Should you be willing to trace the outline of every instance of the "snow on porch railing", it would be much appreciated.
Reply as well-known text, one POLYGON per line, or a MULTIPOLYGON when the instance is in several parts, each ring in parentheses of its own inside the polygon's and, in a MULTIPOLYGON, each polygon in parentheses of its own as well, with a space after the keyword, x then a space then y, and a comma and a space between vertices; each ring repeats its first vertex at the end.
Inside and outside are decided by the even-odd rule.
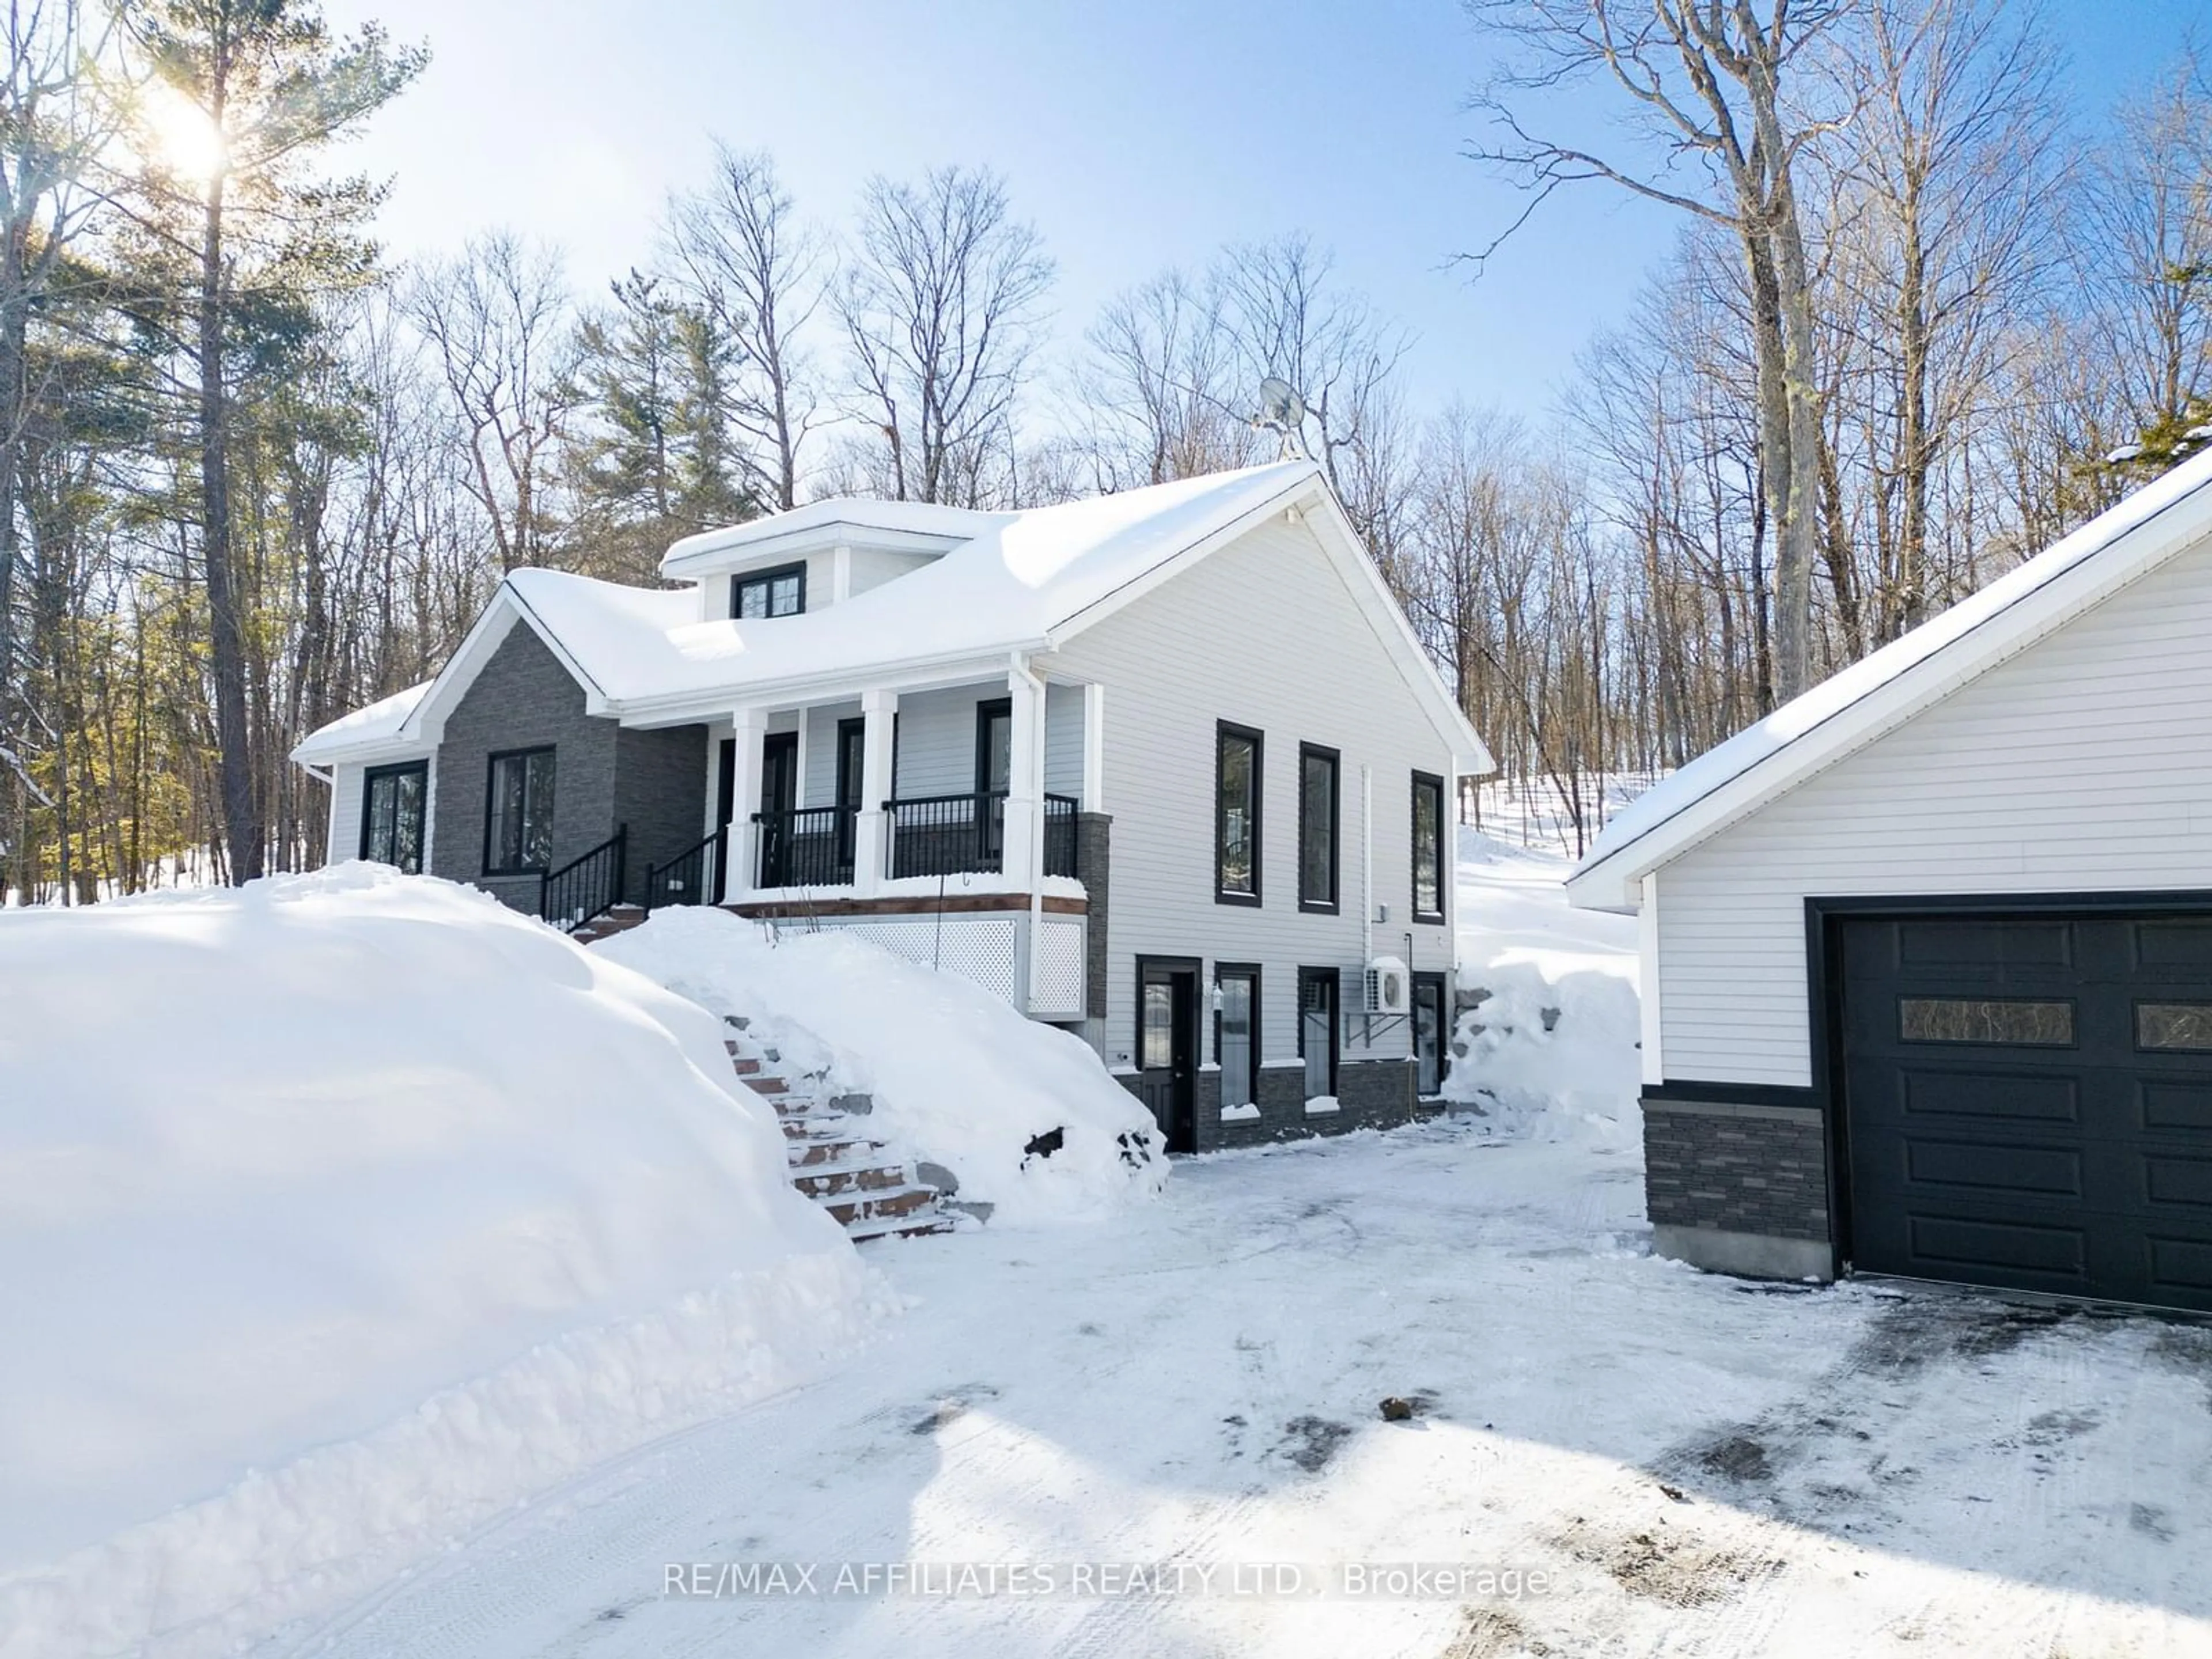
MULTIPOLYGON (((890 873, 894 878, 975 872, 998 872, 1004 868, 1004 827, 1006 793, 996 791, 959 795, 890 800, 884 805, 890 823, 890 873)), ((1076 873, 1076 799, 1048 793, 1043 797, 1045 874, 1072 877, 1076 873)))

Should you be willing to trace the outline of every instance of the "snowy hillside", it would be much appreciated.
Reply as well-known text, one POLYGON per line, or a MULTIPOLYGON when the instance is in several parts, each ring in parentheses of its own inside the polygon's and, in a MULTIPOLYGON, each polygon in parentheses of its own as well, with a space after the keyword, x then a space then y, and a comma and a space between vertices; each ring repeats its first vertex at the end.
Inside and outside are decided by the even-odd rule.
POLYGON ((860 1342, 890 1302, 836 1225, 789 1186, 778 1128, 732 1075, 713 1017, 467 889, 356 866, 322 875, 66 910, 0 914, 0 1653, 118 1653, 166 1632, 161 1652, 206 1650, 398 1567, 503 1504, 641 1440, 798 1382, 860 1342))
POLYGON ((1481 1115, 1486 1130, 1500 1137, 1584 1140, 1599 1146, 1641 1154, 1635 1103, 1639 1076, 1637 931, 1634 918, 1568 908, 1561 884, 1573 861, 1556 852, 1514 846, 1463 828, 1458 835, 1458 957, 1461 994, 1480 999, 1458 1022, 1445 1097, 1481 1115))

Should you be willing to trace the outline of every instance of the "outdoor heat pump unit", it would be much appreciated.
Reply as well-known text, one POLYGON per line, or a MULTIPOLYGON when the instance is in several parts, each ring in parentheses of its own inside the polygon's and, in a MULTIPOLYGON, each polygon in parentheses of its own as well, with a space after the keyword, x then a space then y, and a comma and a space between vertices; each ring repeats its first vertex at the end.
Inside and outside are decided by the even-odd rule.
POLYGON ((1364 972, 1364 1012, 1372 1015, 1405 1015, 1410 1012, 1410 976, 1406 963, 1393 957, 1378 957, 1370 962, 1364 972))

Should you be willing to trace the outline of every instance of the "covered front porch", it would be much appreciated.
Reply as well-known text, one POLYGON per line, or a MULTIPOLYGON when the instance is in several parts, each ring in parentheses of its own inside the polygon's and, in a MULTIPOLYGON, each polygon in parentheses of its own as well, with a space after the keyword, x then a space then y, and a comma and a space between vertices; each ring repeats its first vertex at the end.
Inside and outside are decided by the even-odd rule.
POLYGON ((710 726, 698 843, 647 869, 643 883, 647 908, 708 902, 780 925, 852 929, 908 957, 967 974, 1038 1018, 1078 1021, 1090 1012, 1091 884, 1103 885, 1106 830, 1100 806, 1102 690, 1096 685, 1054 680, 1018 661, 988 678, 923 682, 742 705, 710 726))

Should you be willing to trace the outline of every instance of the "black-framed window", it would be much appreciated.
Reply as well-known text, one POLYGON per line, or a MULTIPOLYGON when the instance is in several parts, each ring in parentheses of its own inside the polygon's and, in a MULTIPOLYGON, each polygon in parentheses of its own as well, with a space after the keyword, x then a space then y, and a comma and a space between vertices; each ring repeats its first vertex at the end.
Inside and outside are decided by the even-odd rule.
POLYGON ((1311 744, 1301 744, 1299 755, 1299 902, 1302 909, 1334 914, 1339 910, 1339 830, 1340 820, 1340 763, 1339 750, 1311 744))
POLYGON ((1261 969, 1255 964, 1220 963, 1216 966, 1215 1056, 1219 1075, 1219 1105, 1225 1107, 1255 1104, 1257 1073, 1260 1067, 1259 1035, 1261 1028, 1261 969))
POLYGON ((484 873, 492 876, 541 873, 550 866, 552 849, 555 778, 555 749, 548 746, 491 755, 489 764, 484 873))
POLYGON ((1445 848, 1444 781, 1439 776, 1415 771, 1412 781, 1411 838, 1413 910, 1417 920, 1443 921, 1446 873, 1445 848))
POLYGON ((857 808, 861 805, 865 765, 866 722, 864 718, 846 718, 836 722, 836 803, 839 807, 857 808))
POLYGON ((1010 697, 980 701, 976 705, 975 793, 1008 794, 1011 784, 1012 704, 1010 697))
POLYGON ((1222 903, 1260 905, 1263 742, 1260 732, 1220 721, 1217 726, 1217 770, 1215 829, 1216 898, 1222 903))
POLYGON ((1337 1091, 1340 1040, 1339 1005, 1340 975, 1335 969, 1302 967, 1298 970, 1298 1053, 1304 1064, 1304 1085, 1306 1098, 1334 1097, 1337 1091))
POLYGON ((733 583, 731 615, 735 619, 760 619, 799 614, 805 610, 805 567, 803 562, 737 577, 733 583))
POLYGON ((407 873, 420 873, 422 869, 428 771, 427 760, 368 769, 364 775, 363 811, 359 857, 394 866, 407 873))

